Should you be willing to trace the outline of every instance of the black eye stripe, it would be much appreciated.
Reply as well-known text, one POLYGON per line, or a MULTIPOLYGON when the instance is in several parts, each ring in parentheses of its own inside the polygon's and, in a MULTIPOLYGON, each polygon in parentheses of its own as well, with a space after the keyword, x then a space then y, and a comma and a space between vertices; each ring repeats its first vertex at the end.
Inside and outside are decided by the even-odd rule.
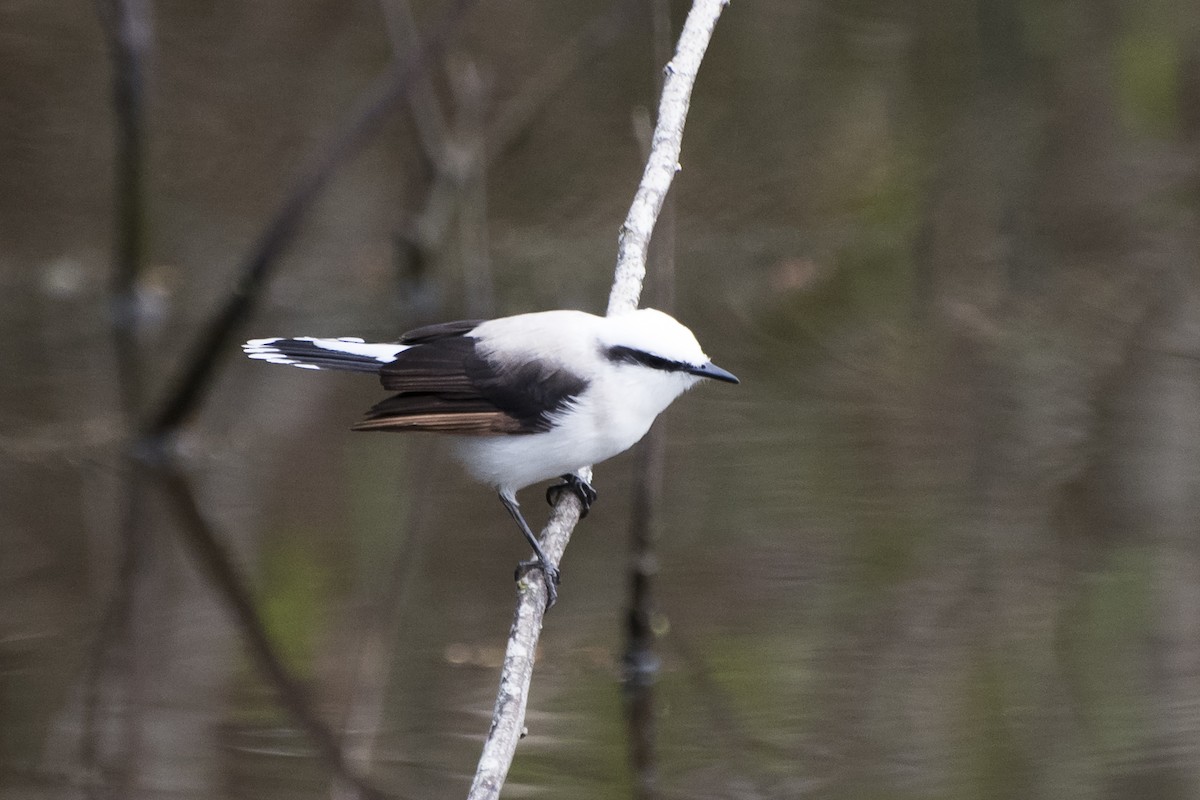
POLYGON ((604 352, 609 361, 637 364, 650 368, 666 371, 680 371, 688 369, 689 365, 651 354, 637 349, 624 346, 611 346, 604 352))

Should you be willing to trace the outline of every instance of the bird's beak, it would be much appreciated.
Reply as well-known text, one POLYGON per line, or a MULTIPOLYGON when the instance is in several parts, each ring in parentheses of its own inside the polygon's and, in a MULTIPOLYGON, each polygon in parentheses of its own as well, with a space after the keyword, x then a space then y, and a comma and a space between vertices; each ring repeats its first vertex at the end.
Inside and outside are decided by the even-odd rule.
POLYGON ((740 383, 739 379, 731 373, 717 366, 711 362, 706 363, 698 366, 688 367, 687 372, 697 376, 736 384, 740 383))

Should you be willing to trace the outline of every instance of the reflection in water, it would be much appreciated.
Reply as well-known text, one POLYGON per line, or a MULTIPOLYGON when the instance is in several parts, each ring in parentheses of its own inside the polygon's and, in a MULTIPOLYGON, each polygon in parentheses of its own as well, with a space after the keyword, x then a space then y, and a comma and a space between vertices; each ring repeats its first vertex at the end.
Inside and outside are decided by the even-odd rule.
MULTIPOLYGON (((762 2, 730 7, 700 77, 678 182, 678 315, 744 383, 737 393, 694 391, 667 414, 657 602, 663 614, 655 749, 664 797, 1018 796, 1191 797, 1199 793, 1200 556, 1195 542, 1200 454, 1200 304, 1194 280, 1198 51, 1190 5, 983 3, 936 10, 762 2)), ((136 539, 121 537, 127 470, 117 454, 121 427, 105 301, 110 210, 108 65, 91 12, 34 4, 9 12, 0 83, 14 125, 2 129, 2 319, 0 597, 0 782, 5 796, 309 797, 334 795, 328 767, 259 671, 252 647, 162 492, 144 491, 136 539)), ((375 785, 411 797, 465 794, 495 694, 495 654, 509 628, 515 544, 489 493, 443 469, 438 441, 348 434, 369 388, 253 369, 230 354, 203 410, 179 442, 198 508, 237 564, 275 650, 375 785)), ((149 95, 149 281, 161 315, 137 342, 151 397, 161 394, 197 324, 219 300, 310 143, 323 139, 390 54, 377 8, 312 3, 281 13, 220 3, 155 8, 149 95)), ((463 241, 488 242, 499 312, 602 305, 617 227, 640 168, 628 113, 652 91, 646 42, 629 32, 556 95, 488 172, 488 239, 460 231, 463 241)), ((633 792, 620 686, 631 453, 598 468, 599 503, 571 542, 561 601, 547 619, 525 739, 505 793, 594 798, 633 792)), ((395 265, 395 240, 421 240, 400 219, 423 200, 427 175, 408 120, 399 116, 380 140, 341 170, 288 255, 247 335, 284 331, 385 336, 418 323, 405 299, 414 285, 433 317, 459 317, 466 291, 453 246, 395 265)), ((573 2, 473 11, 464 42, 500 106, 542 62, 543 47, 577 32, 594 8, 573 2)), ((533 489, 523 499, 532 523, 546 513, 533 489)))

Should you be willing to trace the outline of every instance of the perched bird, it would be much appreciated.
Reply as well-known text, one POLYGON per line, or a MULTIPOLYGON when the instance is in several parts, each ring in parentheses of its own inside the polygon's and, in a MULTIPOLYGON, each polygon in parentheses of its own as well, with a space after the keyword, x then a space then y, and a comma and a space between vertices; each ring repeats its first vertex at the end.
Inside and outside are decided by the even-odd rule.
POLYGON ((641 439, 658 415, 677 397, 705 377, 737 384, 738 378, 710 362, 690 330, 670 316, 654 309, 642 309, 606 318, 579 311, 559 310, 524 314, 486 321, 472 320, 431 325, 407 332, 396 343, 368 343, 356 338, 272 338, 248 340, 243 348, 250 358, 311 369, 345 370, 378 374, 384 389, 398 392, 374 406, 352 429, 364 431, 430 431, 451 435, 454 453, 473 477, 494 488, 536 555, 536 560, 519 564, 518 576, 534 566, 542 571, 547 586, 547 608, 555 602, 559 570, 548 558, 518 508, 516 492, 532 484, 560 476, 562 481, 546 491, 551 503, 566 489, 578 495, 585 515, 597 493, 576 472, 621 453, 641 439))

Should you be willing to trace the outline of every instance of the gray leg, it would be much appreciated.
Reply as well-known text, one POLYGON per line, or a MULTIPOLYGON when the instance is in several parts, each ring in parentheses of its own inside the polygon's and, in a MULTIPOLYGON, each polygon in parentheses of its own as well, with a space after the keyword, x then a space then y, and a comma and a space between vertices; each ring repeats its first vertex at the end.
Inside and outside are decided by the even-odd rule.
POLYGON ((530 569, 536 568, 541 570, 545 579, 547 593, 546 610, 550 609, 555 603, 557 598, 557 586, 560 581, 560 573, 557 567, 551 564, 536 537, 527 524, 514 501, 503 494, 499 494, 500 500, 519 527, 524 537, 531 546, 536 556, 536 560, 519 562, 516 574, 517 580, 530 569))

